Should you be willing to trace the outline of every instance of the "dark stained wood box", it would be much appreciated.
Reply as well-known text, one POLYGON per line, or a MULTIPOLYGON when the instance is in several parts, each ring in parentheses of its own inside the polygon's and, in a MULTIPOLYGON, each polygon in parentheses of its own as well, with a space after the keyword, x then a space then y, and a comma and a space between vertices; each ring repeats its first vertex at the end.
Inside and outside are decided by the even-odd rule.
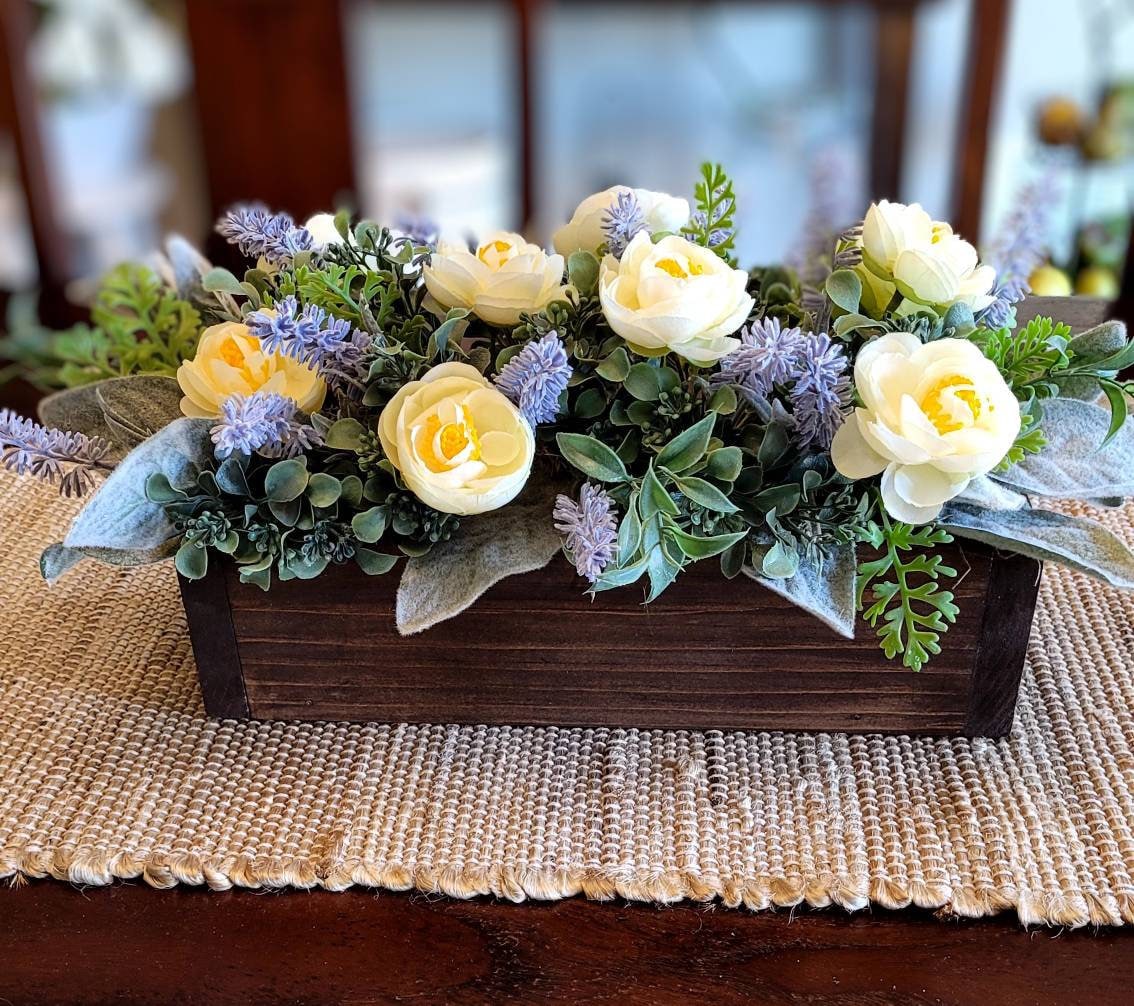
POLYGON ((726 581, 714 560, 692 566, 656 603, 643 607, 638 586, 586 598, 571 566, 558 557, 544 570, 504 579, 461 615, 413 637, 399 636, 392 611, 399 573, 370 578, 352 566, 332 569, 316 580, 275 583, 269 593, 239 582, 235 564, 214 562, 204 580, 181 583, 207 713, 220 718, 379 721, 902 733, 999 737, 1010 731, 1038 587, 1039 565, 1031 559, 1000 555, 967 542, 944 551, 964 576, 955 588, 961 614, 944 639, 943 652, 918 674, 884 658, 870 627, 860 623, 855 641, 846 641, 803 611, 745 577, 726 581))

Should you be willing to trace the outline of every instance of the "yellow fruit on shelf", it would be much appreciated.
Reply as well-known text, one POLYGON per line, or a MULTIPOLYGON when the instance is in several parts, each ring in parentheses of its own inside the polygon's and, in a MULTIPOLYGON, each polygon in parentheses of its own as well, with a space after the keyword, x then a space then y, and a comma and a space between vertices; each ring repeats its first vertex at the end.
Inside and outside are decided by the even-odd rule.
POLYGON ((1069 296, 1072 292, 1072 285, 1070 279, 1065 272, 1052 265, 1048 264, 1036 268, 1029 276, 1028 283, 1032 294, 1039 296, 1069 296))
POLYGON ((1117 299, 1119 292, 1119 280, 1113 271, 1107 268, 1099 266, 1093 266, 1082 269, 1077 276, 1075 286, 1075 292, 1080 295, 1096 297, 1112 300, 1117 299))
POLYGON ((1044 101, 1039 110, 1037 127, 1040 138, 1046 144, 1056 146, 1077 145, 1084 131, 1085 123, 1083 114, 1077 103, 1067 98, 1057 97, 1044 101))

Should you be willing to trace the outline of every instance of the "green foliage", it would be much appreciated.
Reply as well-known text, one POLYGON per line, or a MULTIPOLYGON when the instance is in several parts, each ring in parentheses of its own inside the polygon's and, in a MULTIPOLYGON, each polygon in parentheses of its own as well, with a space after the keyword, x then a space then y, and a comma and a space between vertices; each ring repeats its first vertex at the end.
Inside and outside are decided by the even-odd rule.
POLYGON ((1050 318, 1034 318, 1021 330, 1015 332, 1006 328, 995 331, 984 330, 975 337, 984 353, 998 368, 1011 388, 1021 401, 1055 396, 1057 389, 1051 379, 1054 373, 1066 368, 1070 362, 1068 347, 1070 328, 1062 322, 1056 323, 1050 318))
POLYGON ((939 554, 926 554, 936 546, 953 541, 948 533, 931 525, 916 527, 891 520, 879 504, 880 521, 870 521, 863 539, 881 553, 878 558, 861 562, 858 569, 857 602, 865 620, 877 631, 884 652, 890 660, 901 654, 904 666, 919 672, 932 656, 940 652, 940 637, 956 619, 958 611, 952 592, 940 586, 940 577, 956 577, 956 570, 944 564, 939 554), (865 607, 868 589, 874 602, 865 607))
POLYGON ((683 230, 683 234, 695 243, 712 250, 726 261, 736 264, 731 252, 735 244, 735 198, 732 181, 720 164, 706 162, 701 165, 701 179, 695 186, 695 202, 697 208, 690 221, 683 230))
POLYGON ((1134 341, 1127 341, 1120 327, 1101 326, 1072 339, 1069 326, 1045 316, 1030 320, 1022 330, 1000 329, 996 331, 978 330, 972 336, 988 358, 994 362, 1021 403, 1025 421, 1020 434, 1001 468, 1020 461, 1025 454, 1038 452, 1047 441, 1041 429, 1043 401, 1058 397, 1086 399, 1105 395, 1111 410, 1111 423, 1101 446, 1107 445, 1128 419, 1128 395, 1134 392, 1134 382, 1123 383, 1116 379, 1119 372, 1134 364, 1134 341))
POLYGON ((92 325, 81 324, 61 332, 48 332, 27 321, 0 344, 0 352, 22 364, 20 373, 41 388, 75 387, 110 378, 135 374, 174 375, 181 362, 195 355, 201 324, 197 310, 170 290, 152 270, 139 264, 124 264, 111 271, 104 280, 91 309, 92 325))

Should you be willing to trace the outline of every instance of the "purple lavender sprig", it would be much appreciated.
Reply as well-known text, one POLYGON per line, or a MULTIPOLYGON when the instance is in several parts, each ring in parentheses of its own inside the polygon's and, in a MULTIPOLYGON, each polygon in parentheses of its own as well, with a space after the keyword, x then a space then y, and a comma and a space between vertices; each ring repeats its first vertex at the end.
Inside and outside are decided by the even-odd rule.
POLYGON ((531 341, 504 366, 495 379, 496 387, 515 404, 533 427, 539 423, 555 421, 559 413, 561 395, 567 387, 572 371, 564 345, 554 330, 535 340, 531 341))
POLYGON ((608 207, 603 216, 602 229, 607 239, 608 250, 615 258, 620 258, 635 235, 647 228, 646 217, 634 192, 629 189, 621 189, 617 194, 616 200, 608 207))
POLYGON ((848 360, 842 345, 835 344, 826 333, 803 335, 790 398, 794 418, 793 437, 800 449, 816 448, 828 451, 835 434, 843 422, 852 402, 853 390, 848 372, 848 360))
POLYGON ((234 207, 226 212, 216 224, 216 231, 240 249, 241 253, 251 258, 265 257, 272 265, 280 265, 291 261, 299 251, 313 250, 314 244, 312 236, 305 227, 296 225, 292 217, 285 213, 272 213, 264 206, 257 204, 247 204, 234 207))
POLYGON ((432 249, 436 248, 440 232, 440 227, 435 221, 426 216, 403 213, 396 217, 394 225, 395 230, 399 232, 407 238, 416 246, 428 247, 432 249))
POLYGON ((617 551, 618 523, 613 499, 601 488, 591 483, 584 483, 581 487, 578 501, 562 494, 557 495, 553 515, 556 529, 564 536, 564 547, 574 563, 579 575, 594 583, 613 559, 617 551))
POLYGON ((984 256, 984 260, 996 270, 997 284, 993 292, 996 299, 982 313, 978 320, 990 328, 996 329, 1012 325, 1014 315, 1013 306, 1030 293, 1028 278, 1034 270, 1046 260, 1049 251, 1052 216, 1059 203, 1060 190, 1054 172, 1049 171, 1022 187, 1017 194, 1014 207, 1004 221, 984 256))
POLYGON ((247 455, 259 453, 267 457, 293 457, 311 448, 322 444, 322 438, 313 427, 296 419, 297 404, 291 399, 278 394, 259 391, 247 396, 236 394, 230 395, 221 404, 220 421, 210 430, 216 457, 223 459, 235 453, 247 455))
POLYGON ((60 495, 66 497, 83 496, 95 485, 95 475, 109 473, 114 467, 107 459, 111 446, 105 439, 42 426, 7 409, 0 411, 0 464, 19 475, 29 475, 51 484, 58 484, 60 495))
POLYGON ((249 314, 246 320, 251 334, 259 339, 266 352, 286 355, 318 371, 331 387, 341 391, 360 391, 367 366, 367 355, 373 344, 371 336, 363 331, 352 327, 349 321, 331 316, 323 308, 309 304, 300 311, 296 297, 288 295, 276 303, 274 313, 259 311, 249 314))
POLYGON ((803 332, 798 327, 783 328, 778 318, 756 319, 743 329, 739 335, 741 346, 721 359, 718 372, 711 375, 710 382, 715 388, 727 384, 737 386, 750 400, 767 398, 775 385, 786 383, 796 373, 804 342, 803 332))

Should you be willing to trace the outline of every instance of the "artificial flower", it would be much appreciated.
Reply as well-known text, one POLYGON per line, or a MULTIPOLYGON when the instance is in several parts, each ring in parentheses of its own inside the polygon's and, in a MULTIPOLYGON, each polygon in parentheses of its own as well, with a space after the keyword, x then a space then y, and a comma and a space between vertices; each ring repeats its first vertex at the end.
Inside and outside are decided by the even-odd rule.
POLYGON ((1021 426, 1020 405, 997 368, 970 340, 947 338, 924 344, 914 335, 900 332, 884 335, 867 344, 859 351, 854 370, 855 386, 862 403, 835 434, 830 450, 836 470, 849 479, 862 479, 882 474, 881 491, 884 507, 894 519, 913 524, 928 522, 939 514, 944 503, 961 493, 972 478, 989 472, 1000 463, 1018 435, 1021 426))
POLYGON ((265 352, 259 339, 252 335, 246 325, 238 322, 226 322, 207 328, 201 335, 194 359, 182 363, 177 372, 177 379, 184 394, 181 403, 182 412, 188 417, 213 418, 220 416, 222 403, 232 394, 248 396, 258 391, 279 394, 294 401, 301 411, 313 413, 322 406, 326 393, 326 384, 314 369, 284 354, 265 352))
POLYGON ((303 227, 311 237, 314 249, 321 251, 332 245, 343 244, 343 238, 336 227, 334 214, 324 212, 315 214, 306 220, 303 227))
POLYGON ((995 281, 995 271, 989 266, 979 264, 976 249, 953 232, 949 224, 933 220, 919 204, 906 205, 883 200, 869 207, 863 224, 862 239, 863 264, 883 282, 894 284, 904 297, 921 304, 937 308, 946 308, 955 303, 966 303, 975 313, 984 309, 995 299, 991 292, 995 281))
POLYGON ((436 365, 420 379, 402 386, 382 411, 377 431, 387 459, 398 469, 409 489, 423 502, 441 512, 463 515, 482 513, 502 507, 517 496, 528 480, 534 456, 534 432, 515 405, 470 365, 456 361, 436 365))
POLYGON ((631 193, 648 232, 654 233, 679 231, 689 220, 690 208, 687 200, 651 190, 617 185, 587 197, 576 208, 569 223, 558 229, 553 236, 553 245, 559 254, 566 256, 579 249, 596 253, 610 239, 607 227, 611 211, 617 212, 620 194, 631 193))
POLYGON ((495 325, 514 326, 519 322, 521 313, 537 312, 564 295, 564 258, 560 255, 547 255, 539 246, 527 242, 519 234, 501 231, 492 234, 471 253, 464 246, 442 242, 423 271, 426 288, 435 301, 443 308, 466 307, 483 320, 495 325))
POLYGON ((608 324, 635 351, 651 357, 673 351, 698 366, 709 366, 740 347, 740 340, 730 337, 745 321, 755 302, 746 292, 748 274, 727 264, 711 250, 672 234, 654 244, 646 231, 636 234, 620 260, 608 255, 602 263, 599 286, 600 302, 608 324))

